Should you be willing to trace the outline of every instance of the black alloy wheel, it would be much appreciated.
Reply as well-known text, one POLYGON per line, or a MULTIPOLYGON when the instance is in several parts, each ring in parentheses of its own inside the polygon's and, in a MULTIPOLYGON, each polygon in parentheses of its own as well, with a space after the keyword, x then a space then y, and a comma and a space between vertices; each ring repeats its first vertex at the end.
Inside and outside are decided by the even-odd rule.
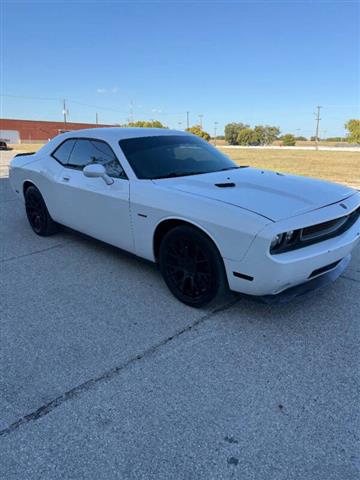
POLYGON ((226 283, 223 263, 215 245, 206 235, 199 230, 190 226, 182 225, 173 229, 166 234, 161 243, 159 259, 161 272, 168 287, 175 297, 186 304, 195 307, 200 307, 213 300, 223 288, 226 283))
POLYGON ((38 189, 34 186, 29 186, 26 190, 24 194, 25 200, 25 207, 28 220, 34 232, 38 235, 43 236, 47 236, 53 234, 58 230, 57 225, 50 216, 45 203, 41 194, 38 189))

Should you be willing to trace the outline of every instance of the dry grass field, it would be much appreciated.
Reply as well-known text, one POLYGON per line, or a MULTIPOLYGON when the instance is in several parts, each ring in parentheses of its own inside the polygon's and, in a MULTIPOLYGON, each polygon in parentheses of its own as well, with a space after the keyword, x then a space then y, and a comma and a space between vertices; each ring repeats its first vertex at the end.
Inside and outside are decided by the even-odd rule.
POLYGON ((221 150, 239 164, 246 165, 283 172, 314 177, 354 186, 360 188, 360 152, 353 152, 298 150, 235 149, 224 149, 221 150))
POLYGON ((41 148, 44 144, 40 143, 25 143, 21 144, 9 144, 9 147, 15 152, 13 153, 22 152, 35 152, 41 148))
MULTIPOLYGON (((320 140, 318 144, 319 146, 334 147, 347 147, 352 146, 352 145, 346 142, 331 142, 324 140, 320 140)), ((316 143, 317 142, 308 140, 306 141, 296 141, 296 146, 307 147, 316 147, 316 143)), ((217 146, 224 146, 229 144, 223 139, 217 139, 217 146)), ((277 146, 278 146, 282 145, 282 141, 278 140, 274 141, 272 145, 277 146)), ((212 139, 212 144, 214 141, 214 139, 212 139)))
MULTIPOLYGON (((252 149, 229 149, 225 148, 221 150, 239 164, 244 164, 266 169, 320 178, 340 183, 351 185, 360 189, 360 152, 302 150, 273 150, 250 148, 252 149)), ((37 151, 42 145, 40 144, 23 144, 19 145, 12 145, 14 153, 18 151, 27 152, 37 151)))

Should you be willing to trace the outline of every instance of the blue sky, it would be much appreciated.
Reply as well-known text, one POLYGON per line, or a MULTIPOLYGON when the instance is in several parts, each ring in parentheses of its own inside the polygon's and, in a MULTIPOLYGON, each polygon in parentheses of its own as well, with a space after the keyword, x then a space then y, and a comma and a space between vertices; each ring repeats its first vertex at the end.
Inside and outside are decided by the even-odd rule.
POLYGON ((204 128, 213 133, 214 121, 219 122, 219 132, 229 121, 241 121, 252 125, 265 123, 279 126, 283 133, 290 132, 307 136, 313 134, 315 105, 323 106, 320 132, 325 136, 342 134, 344 121, 360 115, 360 2, 334 1, 177 1, 90 1, 28 1, 6 1, 2 3, 1 117, 55 120, 62 118, 61 98, 67 98, 70 121, 95 121, 95 111, 103 123, 124 123, 130 115, 130 101, 134 102, 134 119, 158 119, 174 128, 185 127, 186 111, 190 111, 190 124, 199 123, 198 115, 202 113, 204 128))

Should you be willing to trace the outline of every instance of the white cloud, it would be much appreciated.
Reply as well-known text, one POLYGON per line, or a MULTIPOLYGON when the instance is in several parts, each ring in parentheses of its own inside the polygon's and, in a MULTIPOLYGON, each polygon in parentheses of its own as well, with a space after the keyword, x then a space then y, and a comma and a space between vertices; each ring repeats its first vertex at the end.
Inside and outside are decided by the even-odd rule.
POLYGON ((118 92, 118 87, 116 86, 113 87, 108 89, 109 88, 97 88, 96 92, 99 94, 103 94, 108 93, 114 94, 118 92))

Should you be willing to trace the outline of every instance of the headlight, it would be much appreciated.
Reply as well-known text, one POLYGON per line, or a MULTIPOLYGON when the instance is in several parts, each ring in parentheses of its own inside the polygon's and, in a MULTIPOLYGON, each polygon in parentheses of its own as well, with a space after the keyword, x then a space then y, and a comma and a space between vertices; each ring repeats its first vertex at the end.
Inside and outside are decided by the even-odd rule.
POLYGON ((270 252, 285 248, 290 245, 294 243, 297 239, 299 230, 289 230, 289 231, 282 233, 278 234, 272 239, 270 247, 270 252))
POLYGON ((271 247, 271 251, 272 250, 279 246, 281 243, 283 239, 284 234, 280 233, 282 234, 278 234, 272 239, 270 249, 271 247))
POLYGON ((295 233, 294 230, 291 230, 287 232, 284 235, 284 241, 285 243, 289 243, 293 238, 295 233))

